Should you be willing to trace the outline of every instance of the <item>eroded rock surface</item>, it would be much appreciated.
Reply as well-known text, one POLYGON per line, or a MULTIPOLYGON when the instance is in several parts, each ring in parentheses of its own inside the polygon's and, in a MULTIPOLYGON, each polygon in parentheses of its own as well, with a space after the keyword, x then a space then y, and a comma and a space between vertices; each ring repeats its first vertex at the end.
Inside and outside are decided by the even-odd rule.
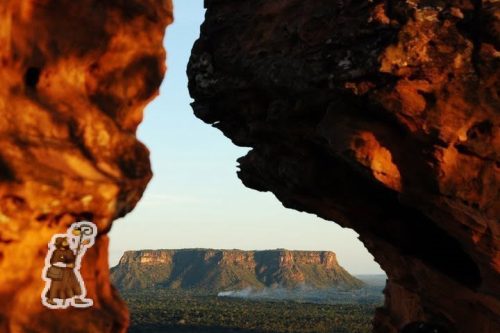
POLYGON ((194 112, 200 118, 218 128, 236 144, 253 148, 240 162, 239 176, 246 186, 262 191, 272 191, 286 207, 309 212, 356 230, 366 246, 389 276, 384 307, 377 311, 374 326, 376 332, 391 333, 414 321, 433 322, 445 327, 451 332, 500 332, 500 181, 499 46, 499 1, 449 1, 429 0, 399 1, 304 1, 300 0, 248 1, 206 0, 207 13, 200 38, 194 46, 188 72, 194 112))
POLYGON ((151 176, 148 151, 135 137, 136 128, 141 121, 143 108, 156 95, 165 70, 165 52, 162 45, 165 28, 172 20, 172 9, 170 0, 112 0, 108 1, 92 0, 70 1, 42 0, 5 0, 0 3, 0 273, 0 332, 124 332, 128 323, 128 314, 126 307, 110 284, 107 253, 108 239, 106 235, 113 220, 126 214, 135 207, 151 176), (85 255, 81 270, 89 296, 94 299, 94 307, 87 309, 50 310, 42 306, 40 296, 45 284, 41 277, 48 243, 54 233, 63 233, 72 222, 84 219, 92 221, 99 227, 99 235, 95 245, 85 255))

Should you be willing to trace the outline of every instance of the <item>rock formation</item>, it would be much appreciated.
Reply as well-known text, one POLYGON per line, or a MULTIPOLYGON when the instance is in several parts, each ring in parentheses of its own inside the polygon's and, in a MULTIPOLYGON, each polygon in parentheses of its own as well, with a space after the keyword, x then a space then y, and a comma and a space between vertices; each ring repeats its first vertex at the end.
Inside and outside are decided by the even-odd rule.
POLYGON ((436 0, 388 1, 374 0, 306 1, 298 0, 250 1, 206 0, 206 20, 193 50, 188 69, 194 112, 197 117, 219 129, 236 144, 253 148, 240 162, 239 176, 245 185, 260 191, 271 191, 287 207, 312 213, 357 231, 362 241, 389 276, 385 305, 377 311, 374 326, 375 332, 392 333, 409 323, 418 321, 431 322, 447 328, 449 332, 500 332, 500 139, 499 88, 500 29, 498 1, 460 0, 446 1, 436 0))
POLYGON ((5 0, 0 2, 0 270, 0 332, 125 332, 129 320, 126 307, 110 284, 107 253, 108 239, 106 235, 114 219, 125 215, 134 208, 151 176, 148 151, 135 137, 136 128, 141 121, 143 108, 156 95, 165 70, 165 53, 162 46, 165 28, 172 20, 171 0, 108 0, 57 1, 53 0, 5 0), (70 224, 79 220, 91 220, 100 228, 97 243, 84 255, 82 272, 90 298, 94 299, 94 307, 83 310, 50 310, 42 306, 40 296, 45 284, 41 277, 48 243, 54 233, 64 233, 70 224))
POLYGON ((327 251, 300 251, 278 250, 253 251, 231 250, 197 249, 183 249, 179 250, 154 250, 128 251, 124 253, 118 265, 111 269, 111 277, 114 285, 121 289, 167 288, 176 289, 189 289, 215 293, 228 290, 238 290, 246 288, 261 289, 267 287, 275 287, 292 288, 304 286, 316 288, 323 288, 340 287, 349 289, 362 287, 364 283, 351 275, 338 264, 335 253, 327 251))

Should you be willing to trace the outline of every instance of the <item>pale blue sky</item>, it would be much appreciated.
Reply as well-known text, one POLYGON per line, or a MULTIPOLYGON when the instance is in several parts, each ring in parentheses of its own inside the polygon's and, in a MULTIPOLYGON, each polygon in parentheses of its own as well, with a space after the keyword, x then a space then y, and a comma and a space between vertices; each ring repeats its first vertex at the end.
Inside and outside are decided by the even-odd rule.
POLYGON ((195 117, 191 109, 185 71, 192 45, 199 33, 199 27, 204 17, 203 0, 174 0, 175 23, 167 29, 165 43, 168 53, 166 78, 161 87, 160 96, 147 107, 144 120, 138 131, 139 138, 150 148, 154 176, 143 198, 134 211, 122 219, 115 222, 110 234, 110 264, 115 266, 124 250, 174 248, 185 248, 266 249, 284 248, 302 250, 330 250, 336 252, 341 265, 354 274, 383 273, 357 237, 357 233, 312 215, 287 209, 270 193, 261 193, 244 187, 237 177, 236 159, 246 153, 248 149, 234 146, 223 134, 195 117))

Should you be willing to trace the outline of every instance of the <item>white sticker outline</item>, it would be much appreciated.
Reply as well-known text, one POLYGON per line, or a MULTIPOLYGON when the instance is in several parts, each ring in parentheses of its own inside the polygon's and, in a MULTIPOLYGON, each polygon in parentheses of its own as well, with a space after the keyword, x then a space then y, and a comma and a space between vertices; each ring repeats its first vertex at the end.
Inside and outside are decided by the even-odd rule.
POLYGON ((92 247, 95 243, 95 238, 97 234, 97 227, 93 222, 87 221, 81 221, 72 224, 65 234, 54 234, 51 239, 48 245, 49 249, 45 258, 45 265, 41 273, 41 279, 45 282, 45 286, 41 294, 41 301, 44 306, 50 309, 67 309, 70 305, 76 308, 87 308, 93 306, 93 300, 86 297, 87 292, 84 280, 80 273, 81 261, 88 248, 92 247), (92 234, 82 239, 88 239, 89 243, 84 245, 83 242, 80 247, 80 251, 75 258, 75 266, 73 270, 81 288, 81 295, 76 295, 67 299, 54 298, 53 301, 57 303, 56 305, 48 304, 46 295, 51 286, 51 279, 47 278, 46 275, 47 271, 51 265, 50 260, 55 249, 55 242, 58 237, 67 237, 70 248, 75 251, 78 244, 78 240, 80 236, 76 236, 72 233, 75 228, 79 227, 84 224, 92 226, 92 234), (84 304, 75 304, 75 298, 80 298, 87 303, 84 304))

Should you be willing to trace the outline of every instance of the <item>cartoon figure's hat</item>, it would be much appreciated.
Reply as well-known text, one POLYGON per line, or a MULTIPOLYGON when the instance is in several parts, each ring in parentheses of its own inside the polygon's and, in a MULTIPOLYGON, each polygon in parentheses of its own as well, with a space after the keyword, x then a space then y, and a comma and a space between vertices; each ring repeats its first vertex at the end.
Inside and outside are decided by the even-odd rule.
POLYGON ((64 247, 63 246, 63 242, 68 240, 67 239, 66 237, 57 237, 55 240, 54 244, 56 248, 64 247))

